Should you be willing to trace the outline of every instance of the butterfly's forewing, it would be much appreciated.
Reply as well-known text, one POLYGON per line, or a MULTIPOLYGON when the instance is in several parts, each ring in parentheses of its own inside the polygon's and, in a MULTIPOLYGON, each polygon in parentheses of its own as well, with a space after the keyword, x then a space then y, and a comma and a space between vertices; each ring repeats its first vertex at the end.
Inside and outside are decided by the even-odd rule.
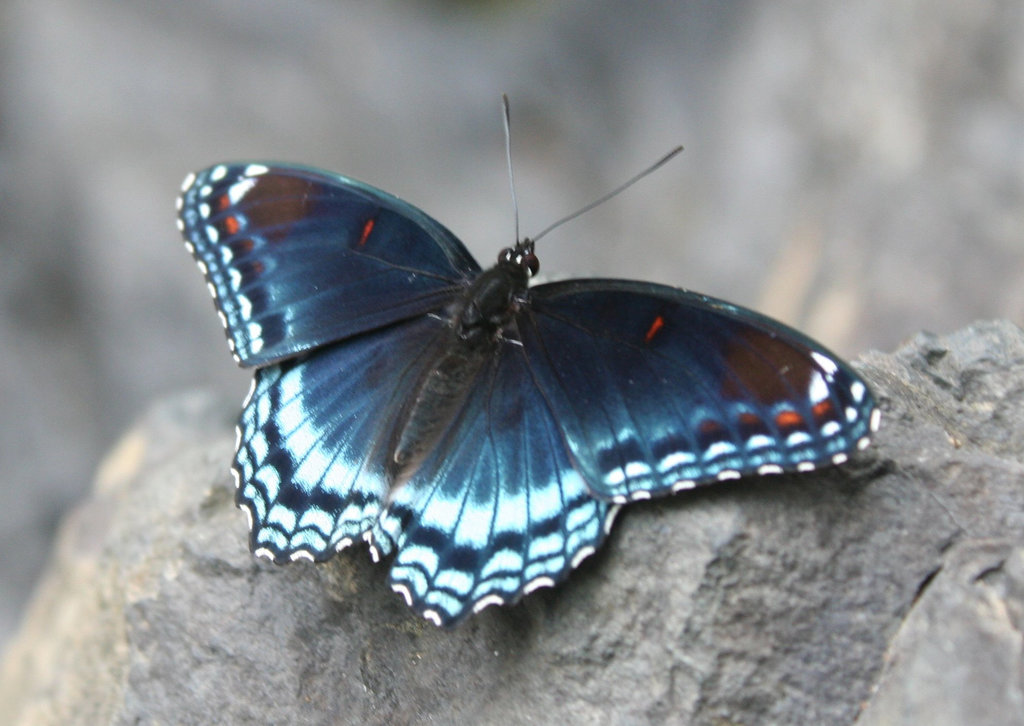
POLYGON ((241 413, 234 469, 238 478, 237 503, 251 515, 251 550, 279 562, 302 558, 323 560, 369 531, 383 509, 390 485, 384 470, 394 413, 411 396, 444 324, 434 316, 423 317, 359 335, 300 358, 257 369, 252 391, 241 413))
POLYGON ((602 544, 616 507, 591 496, 581 475, 572 465, 558 426, 531 376, 521 347, 505 341, 487 363, 446 435, 409 481, 399 486, 373 534, 374 547, 383 555, 396 551, 390 577, 393 588, 402 593, 416 611, 440 625, 450 625, 488 605, 514 602, 527 592, 562 581, 579 562, 602 544))
POLYGON ((574 461, 595 495, 617 501, 641 498, 748 474, 804 470, 844 461, 851 452, 864 445, 877 420, 873 398, 865 384, 850 367, 807 337, 753 312, 706 296, 648 283, 606 280, 573 280, 531 288, 531 306, 520 315, 519 328, 531 371, 556 417, 574 461))
POLYGON ((418 209, 385 192, 346 177, 296 166, 253 164, 216 165, 186 179, 179 203, 179 223, 189 248, 206 277, 236 358, 244 365, 265 365, 312 348, 442 307, 480 268, 462 244, 445 228, 418 209))

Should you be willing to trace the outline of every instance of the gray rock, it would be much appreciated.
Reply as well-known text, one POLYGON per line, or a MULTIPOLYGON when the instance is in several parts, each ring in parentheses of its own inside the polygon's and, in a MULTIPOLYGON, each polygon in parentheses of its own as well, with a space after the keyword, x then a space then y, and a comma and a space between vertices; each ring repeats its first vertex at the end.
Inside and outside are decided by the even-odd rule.
POLYGON ((798 476, 745 480, 626 508, 604 550, 584 564, 563 587, 530 595, 518 607, 489 609, 450 632, 416 618, 385 584, 386 571, 355 550, 324 564, 277 566, 255 560, 246 550, 245 519, 232 505, 230 421, 237 409, 211 396, 191 393, 157 403, 106 458, 90 497, 64 522, 52 561, 0 671, 0 710, 15 724, 177 723, 534 723, 850 724, 863 712, 861 723, 1019 723, 1022 687, 1021 626, 1024 615, 1024 487, 1020 487, 1024 451, 1024 332, 1007 322, 981 323, 944 338, 921 334, 891 356, 873 352, 860 363, 885 411, 876 444, 842 468, 798 476))
POLYGON ((95 464, 119 433, 157 396, 188 385, 244 391, 244 377, 227 361, 219 321, 173 223, 173 200, 184 175, 220 160, 265 158, 314 164, 365 180, 410 200, 451 227, 486 264, 513 234, 497 102, 502 91, 511 94, 522 231, 531 234, 605 192, 679 142, 687 146, 681 158, 630 192, 543 240, 545 273, 627 277, 689 287, 761 310, 807 332, 841 354, 894 346, 908 330, 958 328, 979 317, 1024 320, 1024 14, 1019 1, 905 0, 766 2, 575 0, 513 3, 443 0, 371 3, 202 0, 186 3, 103 0, 12 0, 0 3, 0 461, 0 648, 13 631, 62 515, 86 493, 95 464))
POLYGON ((1019 540, 966 540, 947 552, 941 572, 931 581, 892 643, 877 692, 857 725, 862 726, 916 725, 943 726, 1006 726, 1024 723, 1024 547, 1019 540))

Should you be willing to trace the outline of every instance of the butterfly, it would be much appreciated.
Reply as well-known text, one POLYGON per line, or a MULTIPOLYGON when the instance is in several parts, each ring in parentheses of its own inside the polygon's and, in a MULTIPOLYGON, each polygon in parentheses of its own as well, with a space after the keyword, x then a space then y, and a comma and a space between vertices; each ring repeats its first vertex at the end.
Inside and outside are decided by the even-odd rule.
POLYGON ((417 208, 369 184, 299 165, 219 164, 186 178, 178 202, 178 226, 207 283, 235 360, 256 371, 238 423, 234 469, 237 505, 249 515, 252 552, 278 563, 303 559, 320 562, 358 541, 366 541, 375 560, 392 556, 389 583, 418 614, 447 627, 490 605, 512 603, 534 590, 561 582, 605 541, 620 505, 739 477, 805 471, 845 462, 878 428, 879 412, 868 386, 849 365, 799 332, 750 310, 700 294, 652 283, 611 279, 575 279, 529 286, 539 267, 533 240, 524 239, 499 253, 496 264, 484 271, 454 234, 417 208))

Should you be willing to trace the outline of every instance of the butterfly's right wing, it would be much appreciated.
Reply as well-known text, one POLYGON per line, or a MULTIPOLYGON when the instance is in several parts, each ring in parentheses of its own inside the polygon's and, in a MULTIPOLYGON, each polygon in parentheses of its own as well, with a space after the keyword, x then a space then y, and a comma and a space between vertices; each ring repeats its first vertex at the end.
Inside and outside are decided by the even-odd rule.
POLYGON ((519 317, 520 338, 534 378, 560 427, 573 460, 594 495, 614 501, 645 498, 739 476, 801 471, 844 462, 853 452, 865 446, 878 424, 878 409, 866 383, 855 370, 819 344, 791 328, 746 309, 699 294, 649 283, 615 280, 569 280, 530 288, 530 304, 519 317))
POLYGON ((441 308, 480 268, 454 234, 417 208, 385 192, 343 176, 296 166, 247 163, 216 165, 187 178, 178 202, 179 224, 187 245, 205 276, 236 359, 245 366, 265 365, 346 337, 441 308))

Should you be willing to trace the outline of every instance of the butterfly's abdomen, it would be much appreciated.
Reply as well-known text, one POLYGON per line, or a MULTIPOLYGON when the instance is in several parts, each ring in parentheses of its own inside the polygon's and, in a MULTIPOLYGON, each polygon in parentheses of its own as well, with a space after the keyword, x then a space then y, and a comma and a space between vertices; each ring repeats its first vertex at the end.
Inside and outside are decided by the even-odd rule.
POLYGON ((486 362, 492 358, 514 316, 517 296, 526 289, 526 279, 518 266, 500 265, 481 273, 449 311, 449 323, 446 334, 434 349, 424 351, 425 367, 414 396, 399 418, 395 431, 389 472, 394 485, 400 484, 411 475, 433 449, 456 417, 486 362))
POLYGON ((434 359, 426 368, 417 387, 416 394, 405 408, 396 428, 392 455, 389 462, 389 473, 393 485, 401 484, 413 473, 436 445, 459 411, 491 352, 492 345, 468 344, 451 334, 438 355, 428 356, 434 359))

